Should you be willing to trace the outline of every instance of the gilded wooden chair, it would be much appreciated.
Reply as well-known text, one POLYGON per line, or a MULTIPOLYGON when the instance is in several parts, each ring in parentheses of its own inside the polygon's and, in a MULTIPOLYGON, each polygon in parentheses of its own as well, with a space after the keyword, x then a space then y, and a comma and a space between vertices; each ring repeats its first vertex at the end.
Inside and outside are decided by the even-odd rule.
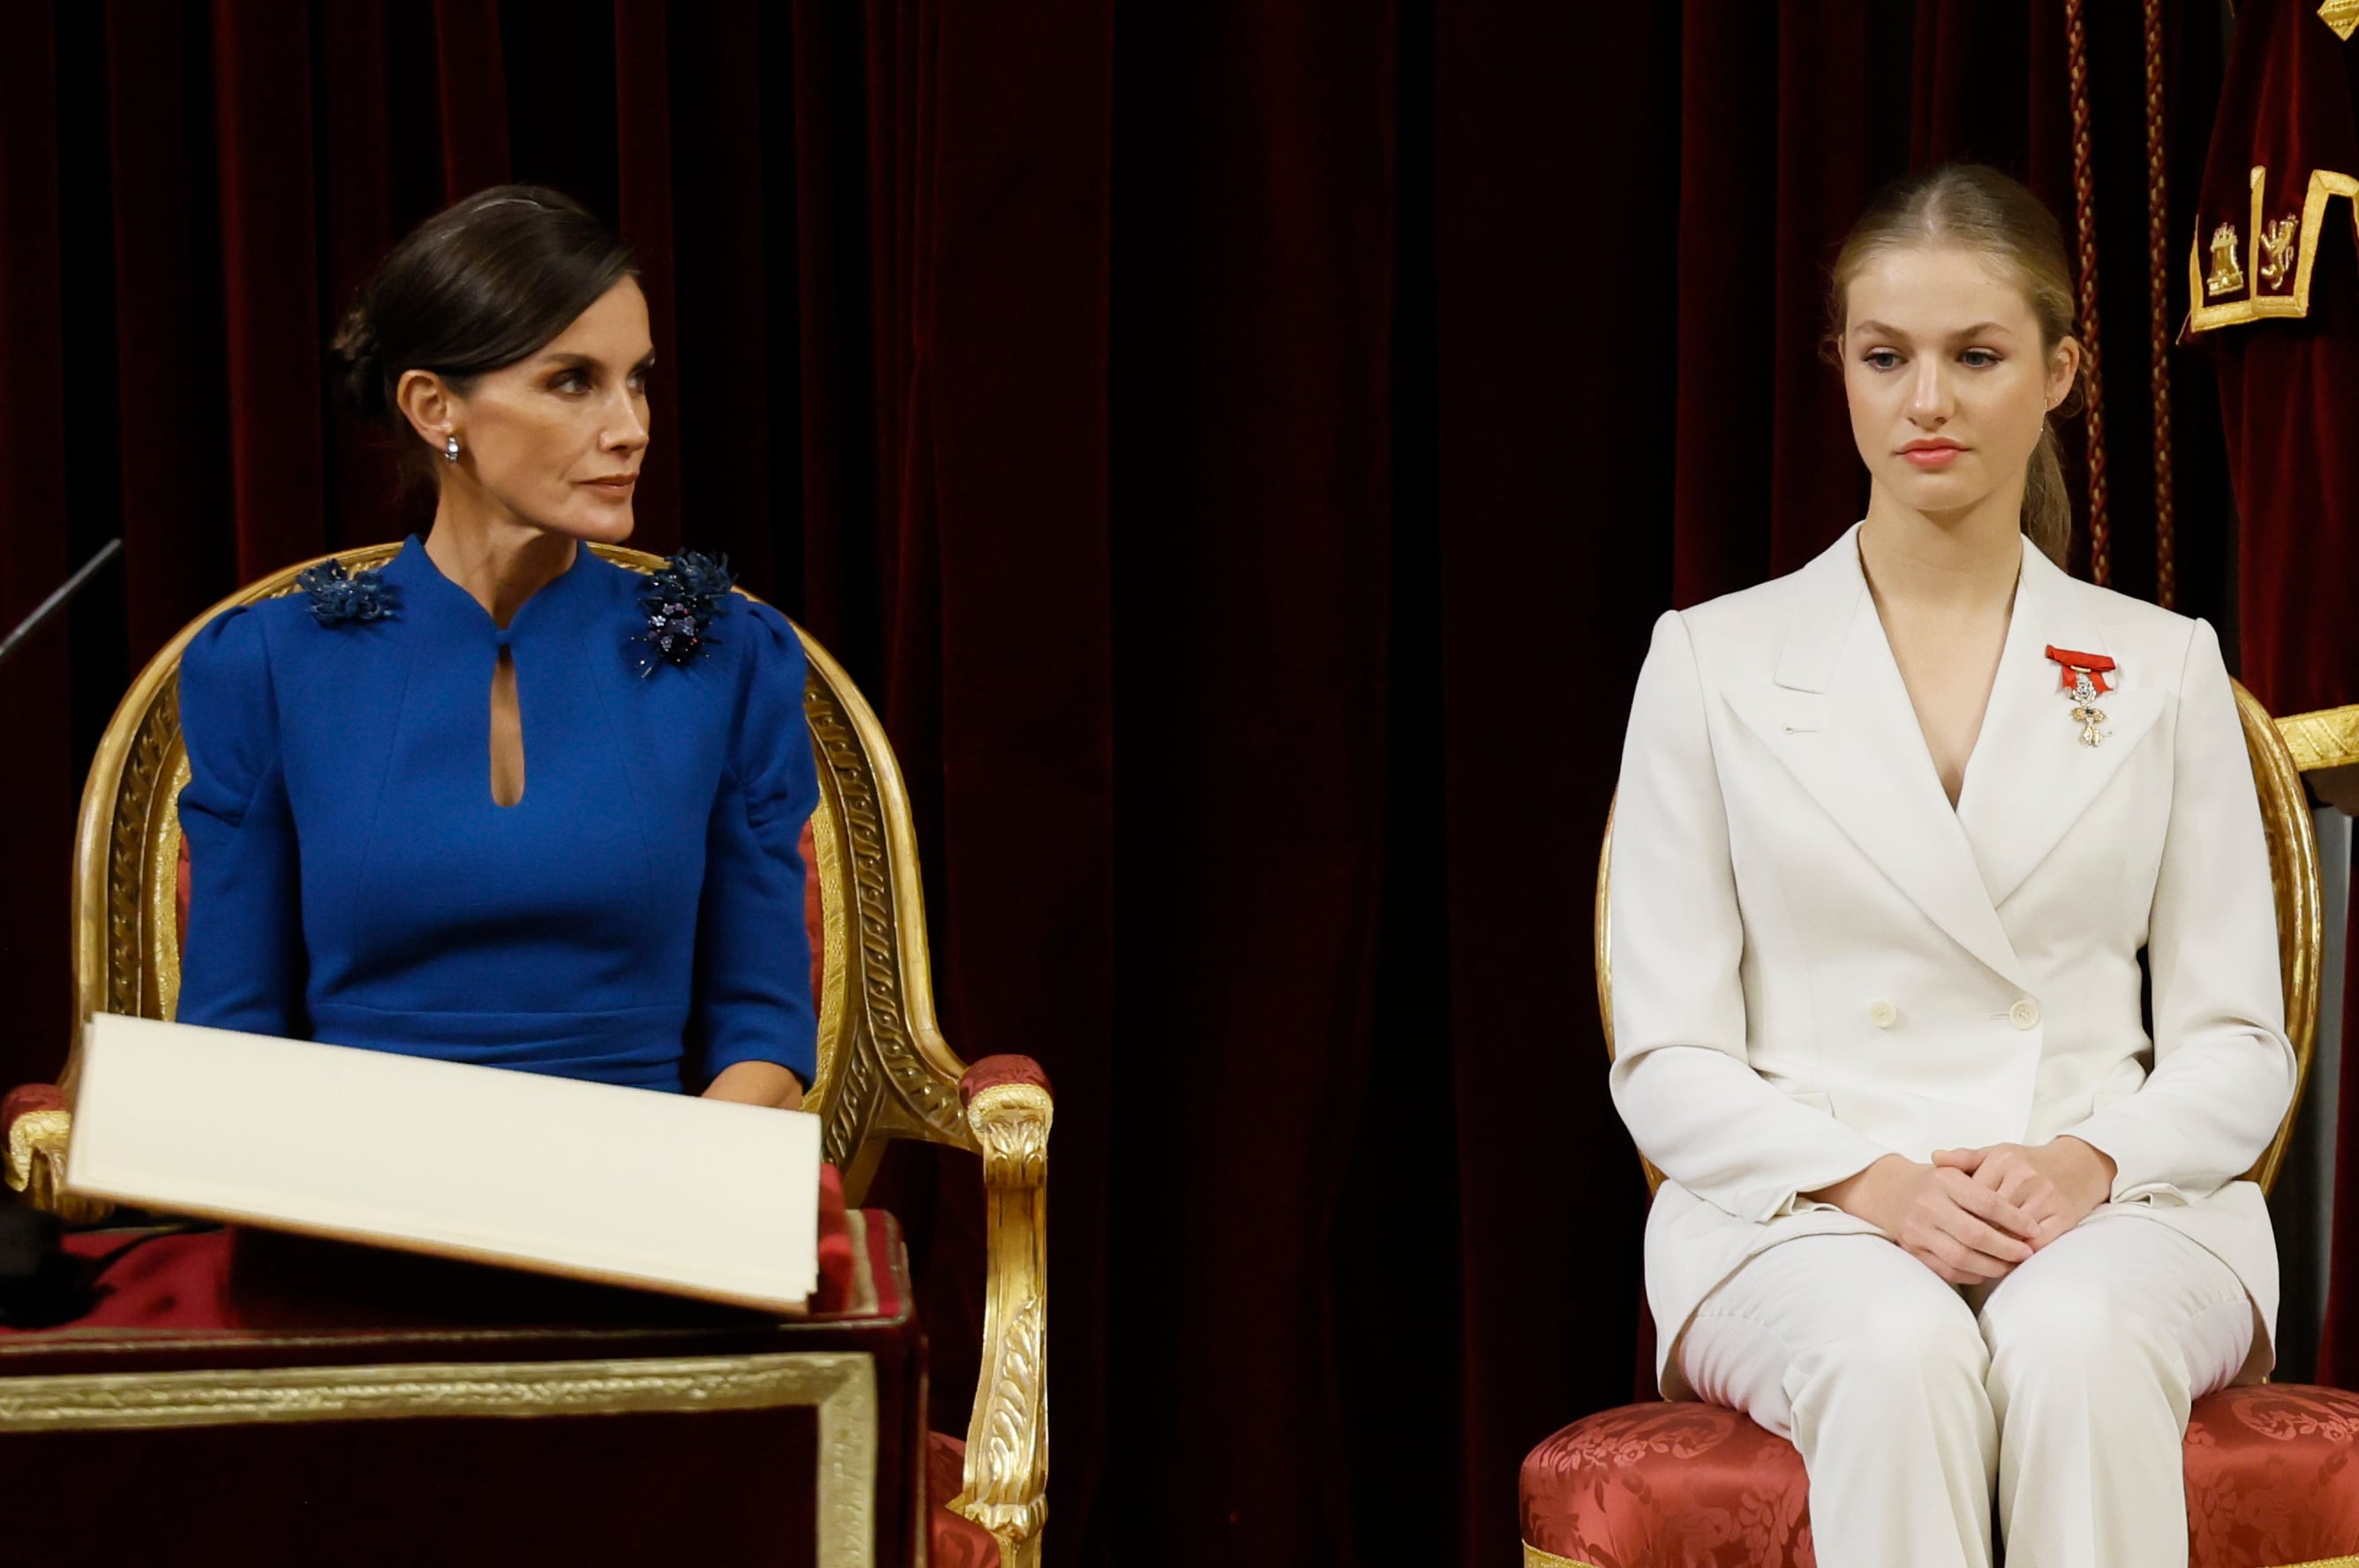
MULTIPOLYGON (((1552 1434, 1527 1455, 1519 1479, 1526 1568, 1658 1568, 1702 1563, 1756 1568, 1812 1568, 1805 1474, 1793 1446, 1733 1412, 1700 1403, 1650 1402, 1598 1412, 1552 1434)), ((2269 1384, 2226 1390, 2196 1402, 2185 1445, 2191 1568, 2319 1568, 2359 1555, 2359 1395, 2325 1388, 2269 1384)), ((2315 1044, 2323 952, 2322 889, 2310 810, 2296 758, 2277 724, 2240 683, 2235 692, 2262 811, 2276 898, 2288 1032, 2299 1062, 2297 1090, 2274 1138, 2247 1175, 2267 1190, 2285 1159, 2315 1044)), ((1595 975, 1609 1056, 1613 1048, 1610 929, 1611 811, 1595 893, 1595 975)), ((1662 1175, 1641 1157, 1650 1194, 1662 1175)))
MULTIPOLYGON (((813 926, 819 1019, 818 1070, 806 1106, 822 1118, 825 1158, 842 1171, 848 1203, 858 1205, 888 1139, 910 1138, 979 1154, 986 1195, 987 1269, 983 1367, 965 1447, 936 1440, 929 1452, 938 1466, 955 1454, 963 1470, 951 1508, 988 1530, 1006 1568, 1036 1563, 1046 1508, 1045 1172, 1053 1104, 1046 1075, 1028 1058, 995 1057, 968 1067, 935 1027, 918 859, 906 792, 882 725, 840 665, 804 632, 809 671, 804 701, 822 789, 806 840, 817 904, 813 926)), ((176 801, 189 772, 176 704, 179 660, 189 640, 219 610, 294 592, 306 561, 245 588, 186 627, 139 674, 109 725, 92 767, 78 826, 71 915, 79 1018, 103 1011, 170 1018, 177 999, 185 866, 176 801)), ((56 1093, 17 1093, 6 1131, 8 1181, 38 1203, 87 1221, 88 1203, 60 1191, 75 1067, 71 1054, 56 1093)), ((384 564, 399 547, 381 544, 332 556, 354 572, 384 564)), ((661 563, 645 552, 595 545, 604 559, 643 572, 661 563)), ((5 1388, 0 1388, 0 1433, 8 1428, 5 1388)), ((841 1541, 842 1561, 871 1561, 841 1541)))

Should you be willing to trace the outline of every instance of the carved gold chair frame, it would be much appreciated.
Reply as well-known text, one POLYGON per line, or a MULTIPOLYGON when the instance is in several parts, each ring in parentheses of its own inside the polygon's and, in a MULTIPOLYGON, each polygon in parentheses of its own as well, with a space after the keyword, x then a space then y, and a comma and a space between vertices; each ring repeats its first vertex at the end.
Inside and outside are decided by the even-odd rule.
MULTIPOLYGON (((2232 682, 2259 800, 2270 865, 2280 953, 2287 1033, 2298 1059, 2297 1088, 2273 1139, 2246 1176, 2267 1191, 2273 1185, 2292 1137, 2315 1046, 2324 953, 2323 890, 2309 800, 2300 777, 2306 764, 2288 743, 2303 734, 2288 735, 2240 682, 2232 682)), ((1608 922, 1613 814, 1610 807, 1595 887, 1593 934, 1597 996, 1609 1058, 1614 1050, 1610 931, 1608 922)), ((2308 765, 2327 768, 2359 759, 2312 742, 2308 765)), ((1663 1174, 1640 1156, 1650 1193, 1659 1187, 1663 1174)))
MULTIPOLYGON (((805 1105, 822 1118, 824 1156, 842 1171, 847 1201, 858 1204, 889 1138, 920 1139, 980 1154, 986 1193, 987 1270, 983 1366, 967 1441, 962 1491, 951 1506, 994 1533, 1007 1568, 1032 1568, 1045 1519, 1048 1441, 1045 1382, 1045 1172, 1054 1103, 1037 1067, 976 1083, 935 1026, 917 849, 905 788, 881 724, 839 664, 798 626, 809 661, 805 704, 821 788, 811 833, 824 931, 816 1078, 805 1105)), ((140 672, 103 735, 85 788, 77 831, 71 913, 78 1018, 103 1011, 169 1019, 179 986, 178 794, 190 775, 176 700, 179 657, 197 631, 221 610, 292 593, 308 561, 252 583, 191 622, 140 672)), ((8 1180, 43 1206, 88 1219, 93 1211, 60 1188, 71 1113, 60 1108, 21 1115, 9 1129, 8 1180)), ((327 556, 354 572, 383 565, 399 547, 378 544, 327 556)), ((606 561, 643 572, 662 564, 657 557, 624 548, 592 546, 606 561)), ((60 1084, 70 1103, 76 1065, 71 1053, 60 1084)))

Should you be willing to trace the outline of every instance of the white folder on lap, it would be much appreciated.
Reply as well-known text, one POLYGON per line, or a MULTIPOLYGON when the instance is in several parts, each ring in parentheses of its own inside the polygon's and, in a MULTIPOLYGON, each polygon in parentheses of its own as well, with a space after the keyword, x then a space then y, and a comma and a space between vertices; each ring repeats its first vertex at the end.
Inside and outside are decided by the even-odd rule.
POLYGON ((72 1192, 149 1208, 719 1301, 782 1312, 802 1312, 816 1284, 820 1120, 811 1115, 504 1070, 101 1013, 84 1029, 65 1183, 72 1192))

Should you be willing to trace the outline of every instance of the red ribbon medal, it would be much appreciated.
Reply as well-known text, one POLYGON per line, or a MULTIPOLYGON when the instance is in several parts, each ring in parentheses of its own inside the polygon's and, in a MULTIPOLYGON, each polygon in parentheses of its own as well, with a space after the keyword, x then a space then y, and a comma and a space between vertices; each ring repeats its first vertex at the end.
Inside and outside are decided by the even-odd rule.
POLYGON ((2095 691, 2101 694, 2110 691, 2103 673, 2116 669, 2114 660, 2107 656, 2058 648, 2051 645, 2045 648, 2046 657, 2061 665, 2060 689, 2069 691, 2074 688, 2076 672, 2085 672, 2090 676, 2095 691))
POLYGON ((2103 673, 2115 669, 2114 661, 2106 656, 2047 647, 2045 656, 2062 666, 2062 690, 2076 701, 2071 716, 2082 725, 2080 743, 2092 748, 2100 745, 2107 733, 2100 728, 2107 716, 2094 705, 2096 694, 2109 691, 2103 673))

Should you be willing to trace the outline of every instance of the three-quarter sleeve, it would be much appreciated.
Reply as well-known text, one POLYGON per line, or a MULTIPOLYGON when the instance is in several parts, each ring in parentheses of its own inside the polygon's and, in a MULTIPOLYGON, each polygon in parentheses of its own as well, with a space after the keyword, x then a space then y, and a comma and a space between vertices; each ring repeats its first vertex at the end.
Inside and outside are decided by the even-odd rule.
POLYGON ((279 739, 277 702, 264 618, 243 609, 227 611, 202 628, 182 654, 179 680, 180 722, 191 775, 178 805, 190 862, 191 888, 176 1017, 183 1022, 287 1038, 307 1037, 299 862, 279 739))
POLYGON ((805 920, 806 869, 799 847, 801 830, 818 802, 818 779, 803 704, 806 663, 798 637, 785 617, 767 606, 741 600, 723 636, 749 643, 729 761, 710 819, 698 931, 693 1035, 701 1074, 694 1089, 739 1062, 760 1061, 785 1066, 809 1086, 816 1070, 816 1017, 810 979, 810 948, 805 920))

